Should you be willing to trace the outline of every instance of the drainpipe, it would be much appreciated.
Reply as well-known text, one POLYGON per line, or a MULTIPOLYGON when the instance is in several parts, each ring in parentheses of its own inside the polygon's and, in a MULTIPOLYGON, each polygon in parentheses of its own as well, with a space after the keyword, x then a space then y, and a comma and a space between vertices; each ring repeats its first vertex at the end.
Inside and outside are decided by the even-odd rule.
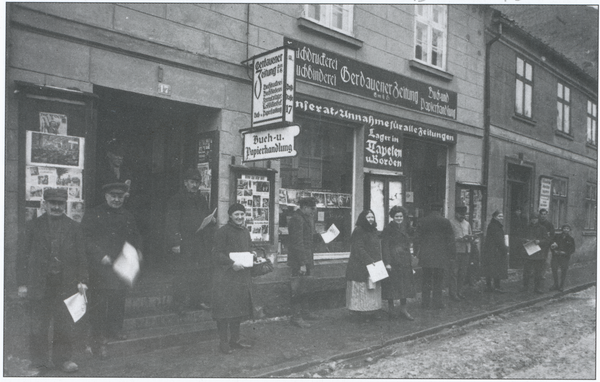
MULTIPOLYGON (((491 40, 486 43, 485 56, 484 93, 484 127, 483 158, 482 181, 486 195, 485 200, 482 206, 482 217, 484 223, 487 218, 487 204, 488 184, 490 160, 490 122, 491 118, 490 113, 490 99, 491 95, 490 82, 490 68, 491 46, 502 37, 502 23, 499 22, 498 27, 498 32, 491 40)), ((496 10, 492 16, 492 25, 498 21, 496 10)))

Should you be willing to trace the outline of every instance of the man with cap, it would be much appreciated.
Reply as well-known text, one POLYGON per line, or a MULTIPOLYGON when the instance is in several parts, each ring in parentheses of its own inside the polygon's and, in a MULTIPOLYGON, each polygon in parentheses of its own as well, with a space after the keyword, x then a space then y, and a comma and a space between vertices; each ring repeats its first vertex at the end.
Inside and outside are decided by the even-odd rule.
MULTIPOLYGON (((539 223, 547 230, 549 238, 552 239, 555 234, 555 230, 554 226, 550 220, 548 214, 548 210, 542 207, 539 211, 539 223)), ((548 249, 542 271, 542 278, 545 279, 545 275, 550 265, 552 254, 549 247, 548 249)))
POLYGON ((199 230, 203 221, 210 213, 207 201, 199 190, 202 178, 199 170, 191 168, 185 171, 183 177, 183 188, 170 198, 167 205, 166 220, 166 238, 168 247, 173 256, 173 264, 174 275, 173 284, 173 307, 178 313, 182 313, 186 308, 197 308, 209 309, 211 277, 211 258, 212 238, 216 220, 213 216, 211 224, 199 230))
POLYGON ((104 203, 86 211, 82 221, 82 225, 86 241, 86 251, 88 258, 90 278, 90 318, 93 334, 100 357, 106 357, 106 344, 109 339, 124 340, 123 327, 126 293, 129 285, 118 276, 113 269, 113 264, 120 254, 126 242, 132 245, 141 254, 142 241, 133 215, 122 207, 129 187, 126 183, 109 183, 102 187, 105 199, 104 203))
MULTIPOLYGON (((316 232, 314 222, 314 215, 316 211, 316 199, 311 197, 303 198, 298 201, 299 207, 293 214, 288 224, 289 239, 288 258, 287 264, 291 269, 291 277, 298 277, 310 276, 311 270, 314 264, 313 244, 321 238, 316 232)), ((308 301, 307 296, 303 295, 297 291, 292 290, 291 303, 291 307, 292 313, 290 321, 292 325, 302 328, 308 328, 311 326, 303 319, 315 319, 317 318, 308 311, 308 301)))
POLYGON ((444 271, 448 266, 449 260, 455 257, 456 249, 453 229, 449 220, 443 217, 441 211, 443 207, 443 203, 433 203, 430 207, 431 212, 421 220, 417 228, 415 244, 416 244, 419 261, 423 273, 422 290, 422 307, 425 309, 431 308, 436 309, 441 309, 445 307, 442 298, 442 292, 444 275, 444 271))
POLYGON ((467 206, 457 206, 455 209, 455 218, 450 220, 454 234, 456 250, 456 257, 450 260, 449 277, 449 295, 452 300, 457 301, 465 298, 461 292, 463 287, 469 263, 469 256, 472 242, 474 238, 472 232, 469 222, 465 219, 467 212, 467 206))
POLYGON ((45 368, 53 365, 60 366, 64 372, 76 372, 79 366, 71 360, 75 338, 74 332, 75 326, 72 318, 63 300, 77 293, 85 294, 88 275, 84 237, 80 225, 65 215, 67 196, 67 190, 63 188, 47 188, 43 193, 45 214, 27 223, 24 246, 19 251, 16 271, 19 297, 28 299, 31 323, 30 342, 30 350, 32 361, 33 373, 38 374, 45 368), (51 321, 54 321, 52 349, 49 348, 48 335, 51 321), (49 359, 51 353, 53 360, 49 359))
MULTIPOLYGON (((112 141, 107 145, 106 154, 106 159, 98 168, 98 180, 97 184, 104 185, 114 183, 126 183, 131 188, 132 176, 131 171, 124 164, 124 150, 122 145, 116 141, 112 141)), ((104 193, 101 191, 98 195, 98 201, 101 203, 104 199, 104 193)))
POLYGON ((543 278, 544 264, 546 260, 546 254, 549 250, 551 244, 551 240, 546 229, 539 221, 539 216, 537 213, 533 213, 530 218, 530 223, 527 230, 526 235, 523 241, 526 243, 531 241, 539 246, 540 250, 530 254, 526 258, 524 263, 523 278, 523 291, 527 291, 529 286, 529 282, 532 277, 534 278, 534 292, 539 294, 544 293, 543 286, 543 278))
POLYGON ((571 227, 569 224, 564 224, 561 228, 561 232, 554 235, 553 242, 551 245, 552 258, 551 265, 554 283, 550 290, 555 290, 562 292, 563 290, 569 263, 570 257, 575 251, 575 243, 574 238, 570 235, 571 227), (558 274, 559 268, 561 272, 560 281, 558 274))

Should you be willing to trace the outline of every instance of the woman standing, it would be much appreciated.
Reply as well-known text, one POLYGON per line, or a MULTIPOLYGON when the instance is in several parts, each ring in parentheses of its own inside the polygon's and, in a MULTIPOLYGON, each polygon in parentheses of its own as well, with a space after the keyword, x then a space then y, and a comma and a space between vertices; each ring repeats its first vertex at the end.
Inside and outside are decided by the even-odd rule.
POLYGON ((369 322, 374 313, 381 309, 382 305, 381 300, 381 286, 379 282, 373 283, 370 281, 367 266, 377 261, 381 260, 381 247, 376 226, 374 213, 370 210, 365 210, 359 216, 356 223, 356 227, 351 237, 351 252, 346 271, 347 288, 346 289, 346 301, 347 307, 351 312, 355 312, 365 322, 369 322))
POLYGON ((488 225, 485 238, 482 254, 483 272, 486 277, 487 287, 487 292, 492 292, 505 293, 500 284, 500 279, 508 279, 508 249, 505 243, 505 238, 503 226, 503 222, 504 216, 500 211, 496 210, 492 215, 492 219, 488 225))
POLYGON ((406 226, 405 216, 407 216, 407 210, 400 206, 395 206, 389 211, 389 216, 393 219, 384 230, 382 236, 382 253, 383 261, 389 274, 389 278, 382 280, 382 298, 388 301, 390 319, 397 317, 394 311, 394 300, 400 300, 400 315, 405 318, 411 321, 415 319, 407 312, 406 308, 407 298, 412 298, 416 296, 416 293, 413 281, 413 273, 411 261, 410 244, 410 238, 406 226))
POLYGON ((245 267, 239 263, 233 261, 230 257, 230 252, 251 252, 251 239, 249 231, 244 227, 245 215, 245 207, 237 203, 230 206, 228 211, 229 217, 228 223, 216 231, 213 251, 214 271, 212 286, 212 317, 216 321, 220 342, 220 351, 225 354, 231 354, 233 349, 251 348, 251 345, 240 342, 240 322, 251 317, 253 312, 251 290, 251 267, 245 267))

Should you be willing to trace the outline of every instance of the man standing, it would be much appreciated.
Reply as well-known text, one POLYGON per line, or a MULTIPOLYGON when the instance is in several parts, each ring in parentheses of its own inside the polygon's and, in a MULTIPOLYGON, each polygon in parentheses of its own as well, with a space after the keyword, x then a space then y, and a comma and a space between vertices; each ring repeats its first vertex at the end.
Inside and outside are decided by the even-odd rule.
MULTIPOLYGON (((212 225, 198 231, 203 221, 209 214, 208 202, 198 190, 201 183, 201 173, 196 169, 187 169, 183 177, 183 188, 168 200, 166 218, 166 232, 168 245, 174 257, 173 268, 174 272, 173 287, 173 309, 181 314, 186 308, 200 307, 198 308, 209 309, 211 278, 211 268, 210 251, 212 247, 212 225), (194 288, 197 284, 198 290, 194 288)), ((212 222, 217 222, 213 217, 212 222)))
MULTIPOLYGON (((106 160, 98 167, 98 184, 102 186, 107 184, 116 183, 126 183, 131 189, 132 176, 131 172, 124 164, 124 150, 121 144, 117 143, 116 141, 112 141, 107 145, 106 160)), ((104 193, 100 191, 98 198, 99 203, 104 203, 104 193)), ((127 193, 131 192, 128 188, 127 193)))
MULTIPOLYGON (((316 210, 316 199, 311 197, 309 198, 303 198, 299 200, 299 209, 294 212, 288 224, 289 236, 288 265, 291 269, 291 273, 292 277, 299 277, 310 276, 311 270, 314 264, 313 251, 313 244, 317 235, 315 230, 314 221, 314 214, 316 210)), ((315 317, 308 312, 308 301, 306 297, 296 291, 292 290, 291 307, 292 312, 290 323, 295 326, 302 328, 308 328, 311 326, 304 319, 314 319, 315 317)))
MULTIPOLYGON (((539 210, 539 222, 546 230, 548 234, 548 238, 551 239, 555 236, 555 229, 552 223, 549 219, 548 214, 548 210, 543 208, 539 210)), ((545 261, 543 265, 542 274, 542 279, 545 279, 545 275, 550 265, 552 255, 549 246, 546 254, 545 252, 545 261)))
POLYGON ((106 357, 106 344, 109 339, 123 340, 127 338, 122 331, 125 311, 125 301, 128 285, 118 277, 113 268, 114 261, 118 258, 126 241, 134 247, 141 253, 141 238, 133 215, 122 207, 129 187, 124 183, 110 183, 102 187, 105 197, 104 203, 86 212, 82 221, 82 225, 86 241, 86 249, 90 271, 90 318, 93 333, 101 357, 106 357))
POLYGON ((450 221, 442 216, 441 211, 444 205, 439 203, 435 203, 430 206, 431 211, 429 215, 423 218, 417 228, 416 237, 416 241, 418 252, 419 264, 422 268, 423 275, 422 294, 422 307, 427 309, 431 307, 435 309, 440 309, 445 307, 442 300, 442 290, 444 274, 444 270, 448 267, 449 260, 455 257, 456 253, 454 234, 450 221))
POLYGON ((525 242, 531 241, 539 246, 540 250, 527 256, 524 264, 523 279, 523 291, 527 291, 531 277, 533 276, 534 280, 534 292, 539 294, 544 293, 543 288, 543 280, 542 273, 544 269, 544 264, 546 260, 546 255, 550 248, 551 242, 546 229, 539 221, 539 216, 537 213, 533 213, 530 219, 530 224, 527 231, 525 242))
POLYGON ((466 275, 469 264, 469 256, 473 237, 470 224, 466 221, 465 217, 467 213, 467 206, 457 206, 455 209, 455 218, 451 220, 454 235, 456 250, 456 257, 450 261, 449 295, 452 300, 457 301, 466 298, 461 294, 466 275))
POLYGON ((45 366, 60 365, 64 372, 76 372, 79 366, 71 360, 74 340, 74 323, 63 300, 78 292, 84 294, 88 277, 84 238, 80 225, 65 215, 67 196, 67 190, 49 188, 44 191, 44 202, 45 214, 29 222, 27 227, 25 244, 19 254, 17 268, 18 295, 23 298, 28 297, 31 318, 30 350, 34 372, 39 374, 45 366), (52 347, 50 350, 48 337, 51 321, 54 321, 52 347), (53 360, 49 360, 51 353, 53 360))
POLYGON ((509 241, 510 251, 510 265, 516 265, 521 264, 526 255, 522 243, 523 236, 527 229, 528 224, 527 219, 522 213, 522 208, 517 205, 510 220, 510 237, 509 241))

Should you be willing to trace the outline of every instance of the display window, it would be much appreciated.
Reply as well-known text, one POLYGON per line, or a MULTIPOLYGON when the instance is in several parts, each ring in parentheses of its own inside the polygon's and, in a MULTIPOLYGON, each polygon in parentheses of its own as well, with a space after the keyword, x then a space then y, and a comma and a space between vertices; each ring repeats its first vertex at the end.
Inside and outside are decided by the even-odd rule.
POLYGON ((352 229, 351 213, 352 209, 353 155, 354 130, 351 126, 318 120, 303 119, 300 121, 301 133, 296 137, 297 157, 281 159, 280 173, 281 179, 281 187, 279 191, 279 225, 282 253, 287 253, 287 224, 298 204, 299 199, 305 197, 313 197, 317 199, 317 212, 315 216, 315 227, 318 233, 325 232, 333 223, 341 233, 336 239, 327 244, 321 243, 315 248, 315 252, 348 252, 350 248, 350 237, 352 229))

